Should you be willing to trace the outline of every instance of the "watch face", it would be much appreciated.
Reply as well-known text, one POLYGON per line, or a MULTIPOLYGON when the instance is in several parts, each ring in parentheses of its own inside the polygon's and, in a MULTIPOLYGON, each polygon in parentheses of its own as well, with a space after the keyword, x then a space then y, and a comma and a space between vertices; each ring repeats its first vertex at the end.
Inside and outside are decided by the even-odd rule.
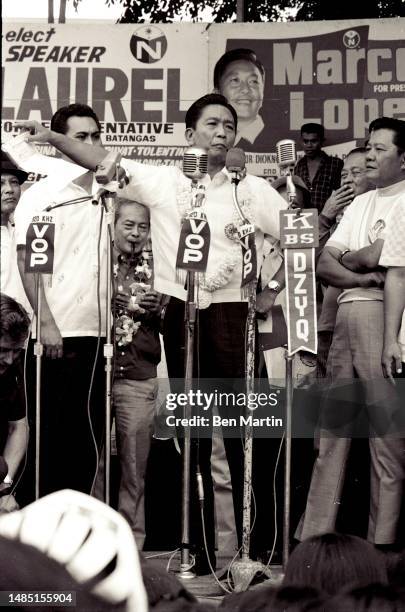
POLYGON ((273 280, 271 280, 268 284, 268 288, 272 290, 278 291, 280 287, 280 285, 277 281, 273 280))

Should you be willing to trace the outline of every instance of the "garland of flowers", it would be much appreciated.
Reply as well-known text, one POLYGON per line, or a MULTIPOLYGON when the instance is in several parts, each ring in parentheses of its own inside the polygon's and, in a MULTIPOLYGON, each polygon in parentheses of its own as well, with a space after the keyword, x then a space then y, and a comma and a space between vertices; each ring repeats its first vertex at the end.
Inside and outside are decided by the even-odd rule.
MULTIPOLYGON (((224 234, 231 241, 230 250, 219 261, 215 272, 211 274, 203 273, 198 273, 199 285, 198 301, 200 309, 208 307, 212 302, 212 294, 213 292, 226 286, 230 281, 234 270, 241 258, 241 248, 238 233, 238 229, 243 223, 235 209, 232 216, 232 221, 224 227, 224 234)), ((178 211, 182 220, 197 206, 203 208, 205 195, 203 199, 197 197, 195 193, 201 193, 200 186, 192 190, 191 181, 183 175, 180 175, 176 191, 178 211)), ((238 192, 243 213, 250 223, 254 223, 254 216, 251 204, 252 200, 252 195, 247 183, 247 181, 240 181, 238 188, 238 192)))
MULTIPOLYGON (((120 311, 116 319, 116 324, 115 331, 118 347, 126 346, 131 343, 141 324, 139 320, 135 321, 134 317, 142 314, 146 311, 137 303, 138 297, 142 295, 151 288, 150 282, 153 273, 149 261, 151 256, 150 251, 143 250, 134 271, 133 276, 134 280, 129 287, 131 294, 129 301, 128 307, 120 311)), ((113 269, 114 279, 118 278, 119 263, 115 263, 113 269)), ((122 286, 117 288, 122 291, 122 286)))

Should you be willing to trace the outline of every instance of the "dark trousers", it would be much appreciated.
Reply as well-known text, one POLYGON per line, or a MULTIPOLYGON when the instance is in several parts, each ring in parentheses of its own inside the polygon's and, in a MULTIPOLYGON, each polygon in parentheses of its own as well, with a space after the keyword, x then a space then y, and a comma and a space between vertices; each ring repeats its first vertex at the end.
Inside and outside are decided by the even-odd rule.
MULTIPOLYGON (((45 495, 57 490, 69 488, 89 493, 97 467, 97 456, 92 433, 99 448, 104 429, 105 382, 103 348, 104 338, 100 343, 93 379, 89 405, 88 398, 97 346, 97 338, 84 337, 82 338, 63 338, 63 358, 54 360, 42 357, 40 470, 40 496, 45 495)), ((35 491, 35 423, 36 401, 36 367, 32 340, 29 345, 27 359, 27 395, 30 432, 27 465, 21 485, 20 503, 25 504, 33 500, 35 491)))
MULTIPOLYGON (((230 393, 244 390, 243 382, 245 378, 245 332, 247 312, 247 303, 213 303, 209 308, 199 311, 194 352, 194 376, 197 380, 194 389, 213 390, 213 385, 218 391, 230 393)), ((210 460, 212 444, 210 438, 193 438, 191 446, 191 493, 190 506, 191 542, 199 549, 203 550, 203 542, 199 502, 197 497, 196 466, 199 464, 204 486, 205 501, 204 507, 205 528, 209 552, 213 552, 215 541, 214 516, 214 502, 210 460)), ((185 341, 184 319, 185 303, 171 297, 164 319, 164 340, 167 363, 172 392, 181 392, 184 388, 185 341)), ((236 526, 239 543, 242 535, 243 473, 244 457, 242 441, 244 431, 240 430, 238 437, 224 437, 224 444, 231 475, 236 526)), ((225 406, 217 406, 221 417, 231 416, 231 409, 227 410, 225 406)), ((234 409, 233 416, 237 416, 234 409)))

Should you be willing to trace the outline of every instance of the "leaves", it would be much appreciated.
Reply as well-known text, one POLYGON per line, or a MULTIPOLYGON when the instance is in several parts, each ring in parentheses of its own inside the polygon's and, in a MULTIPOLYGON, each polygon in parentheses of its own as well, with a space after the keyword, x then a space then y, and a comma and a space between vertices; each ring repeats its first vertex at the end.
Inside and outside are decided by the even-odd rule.
MULTIPOLYGON (((272 0, 245 0, 245 10, 244 21, 253 22, 266 22, 286 20, 298 21, 374 18, 405 16, 405 0, 369 0, 362 2, 351 0, 338 0, 334 2, 322 0, 280 0, 276 2, 272 0)), ((206 8, 212 9, 213 21, 219 23, 236 21, 236 0, 105 0, 107 6, 116 5, 122 5, 122 15, 118 22, 123 23, 169 23, 182 20, 203 21, 207 19, 206 8)), ((73 5, 77 10, 80 0, 73 0, 73 5)))

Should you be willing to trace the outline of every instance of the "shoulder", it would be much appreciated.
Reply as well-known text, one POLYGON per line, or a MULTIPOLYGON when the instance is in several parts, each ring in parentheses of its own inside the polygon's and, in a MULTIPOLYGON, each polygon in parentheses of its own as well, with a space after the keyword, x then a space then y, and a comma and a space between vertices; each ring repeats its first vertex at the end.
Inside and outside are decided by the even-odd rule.
POLYGON ((26 189, 21 196, 19 201, 16 207, 14 215, 15 218, 29 210, 38 209, 39 203, 45 201, 43 200, 49 196, 49 191, 44 183, 45 179, 33 184, 26 189))
POLYGON ((336 156, 331 156, 327 154, 324 152, 322 152, 325 163, 329 165, 332 169, 338 169, 340 170, 343 166, 343 160, 340 158, 336 156))

